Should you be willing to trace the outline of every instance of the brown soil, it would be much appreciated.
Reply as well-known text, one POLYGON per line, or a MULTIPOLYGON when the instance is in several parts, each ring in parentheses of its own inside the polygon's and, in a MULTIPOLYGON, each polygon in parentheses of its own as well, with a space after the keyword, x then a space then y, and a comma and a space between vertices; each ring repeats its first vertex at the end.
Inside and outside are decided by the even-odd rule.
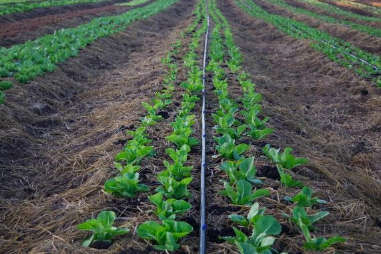
MULTIPOLYGON (((245 57, 244 68, 251 74, 259 92, 264 95, 264 115, 270 116, 270 126, 277 131, 265 140, 275 147, 293 147, 297 155, 309 158, 309 165, 295 170, 295 177, 314 189, 318 196, 330 202, 317 208, 331 212, 318 226, 317 235, 327 237, 338 234, 347 238, 347 243, 337 246, 338 253, 381 253, 381 246, 379 240, 381 236, 380 222, 381 214, 380 189, 381 169, 377 162, 381 160, 380 145, 381 140, 379 108, 381 104, 381 91, 372 84, 361 79, 352 72, 327 59, 325 55, 312 49, 308 40, 297 40, 278 31, 275 27, 248 15, 234 5, 234 0, 218 2, 219 7, 230 23, 237 43, 245 57)), ((266 173, 272 168, 261 163, 263 159, 259 157, 262 143, 254 144, 254 149, 250 152, 257 157, 257 166, 264 182, 264 186, 273 190, 272 199, 261 199, 260 204, 268 207, 268 213, 272 214, 280 220, 284 231, 277 243, 277 249, 291 253, 304 253, 300 246, 303 240, 299 230, 287 222, 280 214, 290 208, 282 197, 294 194, 298 191, 279 186, 278 178, 266 173)), ((227 214, 242 212, 242 208, 227 205, 223 198, 217 195, 218 188, 210 184, 212 190, 208 199, 212 205, 208 208, 211 212, 209 219, 213 226, 209 238, 214 244, 209 245, 210 253, 230 253, 231 246, 221 242, 216 235, 232 235, 231 224, 228 220, 227 214)), ((221 178, 218 168, 212 168, 213 184, 221 178)), ((232 82, 232 91, 236 90, 236 84, 232 82)))
MULTIPOLYGON (((121 238, 109 249, 107 253, 152 253, 152 248, 135 236, 135 228, 142 220, 154 218, 145 212, 150 208, 145 194, 129 201, 113 198, 102 192, 104 181, 115 174, 112 164, 114 155, 120 151, 127 138, 123 135, 123 130, 135 128, 144 112, 141 102, 153 97, 155 92, 161 89, 160 84, 165 74, 165 68, 159 61, 171 48, 171 44, 179 38, 179 34, 192 20, 191 12, 194 8, 195 1, 182 1, 147 20, 134 22, 125 32, 109 37, 101 39, 81 52, 79 57, 71 59, 60 66, 56 72, 48 74, 22 86, 17 86, 9 91, 6 103, 0 108, 0 161, 1 179, 0 196, 2 238, 0 242, 2 253, 105 253, 94 249, 84 249, 79 246, 85 234, 76 230, 76 225, 103 210, 115 210, 118 216, 117 226, 127 226, 132 230, 128 237, 121 238)), ((156 184, 151 176, 158 170, 156 163, 148 160, 143 163, 141 177, 143 183, 149 184, 153 190, 156 184)), ((197 245, 197 216, 190 214, 185 219, 194 226, 195 231, 187 240, 191 248, 197 245)), ((156 137, 155 142, 162 142, 156 132, 161 130, 150 129, 150 137, 156 137)), ((195 211, 197 215, 197 192, 193 190, 195 211)), ((168 128, 168 123, 164 123, 162 129, 168 128)), ((180 252, 193 253, 185 250, 180 252)), ((195 159, 191 163, 197 164, 195 159)))
POLYGON ((379 22, 374 22, 364 21, 357 19, 348 17, 343 15, 339 15, 322 9, 311 4, 296 0, 284 0, 284 1, 293 6, 301 8, 324 15, 333 17, 338 19, 347 20, 351 21, 351 22, 374 27, 381 29, 381 23, 379 22))
POLYGON ((255 3, 262 7, 263 9, 272 14, 275 14, 287 17, 304 23, 311 27, 318 29, 329 34, 333 36, 341 39, 352 44, 357 47, 362 49, 368 52, 377 54, 381 55, 381 38, 369 35, 369 34, 358 31, 339 24, 333 24, 324 22, 306 15, 297 14, 277 6, 269 3, 263 0, 255 0, 255 3))

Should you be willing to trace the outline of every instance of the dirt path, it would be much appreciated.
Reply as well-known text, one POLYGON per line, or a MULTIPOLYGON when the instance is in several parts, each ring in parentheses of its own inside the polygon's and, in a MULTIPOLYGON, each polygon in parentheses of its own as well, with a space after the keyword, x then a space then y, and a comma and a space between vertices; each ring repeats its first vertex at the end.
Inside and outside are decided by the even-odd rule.
POLYGON ((333 24, 324 22, 306 15, 297 14, 262 0, 255 0, 254 2, 260 6, 269 13, 284 16, 304 23, 311 27, 318 29, 331 35, 335 37, 339 38, 356 46, 368 52, 377 54, 381 56, 381 38, 369 35, 369 34, 358 31, 339 24, 333 24))
MULTIPOLYGON (((378 163, 381 159, 380 146, 381 138, 380 127, 381 119, 378 113, 381 105, 381 91, 372 84, 359 79, 353 72, 329 61, 323 54, 312 49, 309 41, 294 39, 282 33, 272 26, 262 21, 249 16, 233 4, 233 0, 223 2, 219 1, 219 6, 230 22, 236 43, 241 49, 245 57, 245 69, 253 75, 258 91, 264 95, 264 114, 270 116, 270 126, 276 130, 276 134, 269 137, 269 141, 276 147, 294 147, 297 155, 309 158, 311 163, 297 172, 305 184, 311 186, 317 191, 317 195, 332 202, 324 209, 330 211, 330 215, 319 228, 320 232, 328 235, 339 234, 346 236, 349 242, 337 250, 342 253, 352 253, 363 249, 363 253, 377 253, 381 251, 379 240, 381 236, 380 222, 381 210, 380 195, 381 168, 378 163)), ((289 236, 280 241, 280 247, 285 247, 285 241, 293 254, 299 250, 291 244, 302 240, 291 231, 285 233, 289 236)))
MULTIPOLYGON (((139 221, 129 217, 137 214, 136 203, 119 200, 112 200, 102 192, 103 183, 112 175, 113 156, 119 151, 125 141, 124 130, 133 128, 144 112, 140 103, 153 97, 155 91, 161 90, 160 82, 165 74, 164 67, 160 61, 179 36, 179 32, 187 26, 190 20, 195 1, 182 1, 147 20, 135 22, 124 32, 98 41, 87 48, 76 58, 71 59, 54 72, 23 86, 18 86, 10 91, 7 102, 0 110, 0 137, 1 183, 1 226, 3 234, 0 244, 3 253, 19 253, 25 251, 36 253, 51 253, 57 251, 61 253, 94 253, 94 249, 86 250, 79 247, 83 235, 74 226, 101 210, 116 209, 135 227, 139 221)), ((120 245, 114 245, 108 252, 140 253, 141 243, 135 241, 135 236, 133 241, 129 238, 124 239, 120 245)))

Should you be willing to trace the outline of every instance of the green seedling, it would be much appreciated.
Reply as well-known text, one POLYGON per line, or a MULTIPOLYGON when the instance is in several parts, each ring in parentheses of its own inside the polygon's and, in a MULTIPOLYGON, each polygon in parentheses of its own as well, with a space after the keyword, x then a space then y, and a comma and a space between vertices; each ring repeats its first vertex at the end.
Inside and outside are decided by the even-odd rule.
POLYGON ((233 125, 237 122, 238 122, 231 113, 229 113, 223 116, 219 116, 216 114, 212 114, 213 117, 218 126, 216 130, 217 133, 223 135, 227 134, 233 138, 234 139, 236 139, 240 137, 242 133, 246 130, 247 126, 245 124, 241 125, 236 128, 233 125))
POLYGON ((258 219, 264 216, 264 215, 266 208, 264 207, 260 208, 259 205, 259 203, 254 203, 251 207, 251 208, 247 216, 248 217, 241 216, 243 215, 233 214, 229 215, 230 220, 244 227, 249 227, 250 225, 253 226, 258 219))
POLYGON ((124 151, 121 152, 117 154, 115 158, 117 162, 123 161, 128 163, 129 164, 133 164, 135 165, 140 164, 141 160, 145 157, 150 155, 154 155, 155 153, 153 146, 146 146, 133 144, 129 144, 124 147, 124 151))
POLYGON ((156 192, 160 193, 164 196, 168 198, 173 198, 178 199, 187 198, 191 197, 191 195, 187 188, 188 185, 192 182, 193 178, 189 177, 185 178, 180 181, 178 181, 171 177, 165 176, 157 176, 158 180, 162 185, 162 186, 157 187, 156 192))
POLYGON ((185 222, 169 220, 163 220, 161 224, 153 221, 149 221, 142 224, 137 228, 137 233, 141 238, 154 241, 158 244, 153 245, 154 248, 158 250, 175 251, 181 246, 176 242, 181 238, 186 236, 193 231, 193 227, 189 224, 185 222))
POLYGON ((253 192, 253 187, 251 183, 245 180, 239 180, 236 185, 235 187, 231 186, 228 182, 224 182, 224 186, 225 190, 223 190, 219 193, 222 195, 230 198, 234 205, 248 205, 254 200, 258 198, 270 195, 270 191, 266 189, 258 189, 253 192))
POLYGON ((307 164, 308 160, 305 158, 301 158, 295 157, 291 154, 293 150, 293 149, 289 147, 285 148, 283 153, 280 153, 280 149, 271 148, 270 145, 266 145, 262 150, 265 155, 271 160, 278 165, 285 169, 291 169, 295 167, 300 165, 307 164))
POLYGON ((93 234, 82 242, 82 246, 86 247, 90 246, 93 242, 99 241, 111 243, 113 238, 119 235, 123 235, 128 233, 130 229, 124 228, 119 228, 112 226, 116 218, 116 214, 112 211, 103 211, 98 214, 97 219, 90 219, 83 223, 77 226, 79 228, 77 229, 93 232, 93 234))
POLYGON ((187 212, 192 207, 191 204, 183 200, 170 199, 166 200, 163 199, 163 196, 160 192, 156 194, 148 197, 151 202, 156 206, 156 210, 154 213, 158 216, 160 220, 173 220, 175 219, 177 214, 183 214, 187 212))
POLYGON ((126 173, 126 174, 107 180, 104 186, 105 190, 105 192, 112 194, 118 197, 123 197, 134 198, 137 194, 139 192, 146 192, 150 190, 148 186, 143 184, 139 184, 139 174, 137 173, 126 173))
POLYGON ((238 160, 242 158, 242 154, 246 152, 250 147, 249 145, 245 144, 240 144, 236 146, 235 144, 235 140, 231 138, 232 137, 228 134, 223 135, 225 136, 219 137, 214 137, 214 138, 218 145, 216 148, 220 155, 225 158, 228 159, 234 159, 238 160))
POLYGON ((233 228, 235 232, 236 236, 232 237, 222 237, 220 238, 232 244, 235 244, 241 254, 272 254, 271 249, 276 239, 273 236, 280 234, 281 230, 281 226, 277 220, 273 216, 265 215, 256 220, 253 225, 252 235, 249 237, 245 235, 245 233, 236 228, 233 228))
POLYGON ((251 158, 242 158, 238 160, 234 161, 227 161, 222 164, 220 168, 228 174, 230 182, 233 185, 238 182, 238 181, 243 179, 255 184, 262 184, 261 180, 255 178, 257 170, 256 169, 254 163, 254 157, 249 157, 251 158))
POLYGON ((296 195, 292 198, 288 196, 285 197, 285 200, 295 203, 297 206, 306 207, 310 207, 316 204, 325 204, 328 202, 327 201, 319 199, 315 197, 311 197, 313 196, 313 191, 311 188, 304 186, 306 187, 303 187, 300 193, 296 195))
POLYGON ((313 224, 323 218, 329 214, 329 212, 323 211, 310 215, 309 216, 307 212, 304 207, 297 206, 293 209, 292 213, 292 217, 285 213, 282 213, 282 215, 297 225, 301 228, 305 226, 310 230, 314 230, 313 224))

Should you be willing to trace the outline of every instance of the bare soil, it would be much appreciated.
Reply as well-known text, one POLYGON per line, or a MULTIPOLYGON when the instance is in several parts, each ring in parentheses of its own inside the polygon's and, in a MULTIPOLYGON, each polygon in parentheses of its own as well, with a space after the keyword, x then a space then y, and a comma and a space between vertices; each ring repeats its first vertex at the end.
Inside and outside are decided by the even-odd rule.
MULTIPOLYGON (((135 128, 144 112, 141 102, 153 97, 155 92, 162 88, 160 84, 165 74, 165 67, 160 61, 193 18, 191 14, 195 5, 195 1, 182 1, 147 20, 133 22, 126 31, 97 41, 82 51, 79 57, 71 59, 60 66, 58 70, 23 86, 17 86, 9 91, 7 101, 0 109, 0 164, 1 176, 0 199, 1 215, 0 222, 2 234, 0 245, 2 253, 135 253, 155 253, 151 247, 135 235, 135 227, 143 221, 152 217, 147 211, 149 207, 146 194, 128 201, 111 197, 102 192, 104 182, 115 174, 112 164, 115 154, 121 150, 127 138, 124 134, 125 130, 135 128), (85 249, 80 247, 81 241, 86 234, 76 229, 76 225, 94 216, 102 210, 114 210, 118 215, 117 225, 130 227, 131 231, 130 235, 121 239, 107 250, 85 249)), ((142 166, 142 182, 151 186, 153 191, 156 183, 153 177, 158 170, 156 163, 148 160, 142 166)), ((197 247, 197 206, 196 215, 190 214, 184 219, 193 225, 196 231, 186 240, 191 245, 178 253, 193 253, 189 248, 197 247)), ((161 140, 162 130, 151 129, 149 136, 161 140)), ((193 191, 194 197, 193 204, 197 205, 197 192, 193 191)), ((162 129, 168 130, 168 122, 162 129)), ((197 185, 197 178, 193 184, 197 185)))

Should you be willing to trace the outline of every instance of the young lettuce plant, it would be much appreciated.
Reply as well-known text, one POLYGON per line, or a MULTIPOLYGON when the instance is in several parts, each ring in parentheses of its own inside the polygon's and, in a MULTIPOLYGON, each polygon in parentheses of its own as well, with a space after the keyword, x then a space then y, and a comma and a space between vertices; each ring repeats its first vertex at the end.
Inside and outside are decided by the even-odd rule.
POLYGON ((156 210, 154 213, 158 216, 160 220, 173 220, 175 219, 177 214, 183 214, 185 213, 192 207, 191 204, 183 200, 170 199, 166 200, 163 199, 163 196, 160 192, 156 194, 148 197, 151 202, 155 205, 156 205, 156 210))
POLYGON ((305 158, 301 158, 295 157, 291 154, 293 150, 293 149, 289 147, 285 148, 283 153, 280 153, 280 149, 271 148, 270 145, 266 145, 262 150, 265 155, 276 164, 281 166, 282 168, 287 169, 291 169, 297 166, 307 164, 308 160, 305 158))
POLYGON ((77 226, 79 228, 77 229, 93 232, 91 236, 87 238, 83 241, 82 246, 87 247, 93 243, 98 241, 103 242, 107 242, 111 244, 113 238, 119 235, 123 235, 128 233, 130 229, 124 228, 119 228, 112 226, 116 218, 116 214, 112 211, 103 211, 98 214, 97 219, 90 219, 83 223, 77 226))
POLYGON ((295 203, 297 206, 304 207, 310 207, 316 204, 325 204, 328 202, 327 201, 319 199, 315 197, 313 197, 313 190, 310 188, 305 186, 302 189, 299 193, 292 198, 288 196, 285 197, 285 200, 295 203))
POLYGON ((191 126, 195 123, 194 118, 195 118, 194 114, 189 116, 181 117, 177 117, 174 123, 172 123, 173 130, 172 134, 166 137, 167 140, 173 143, 178 147, 182 147, 185 144, 191 147, 197 145, 199 142, 199 140, 190 136, 193 132, 191 126))
POLYGON ((224 196, 229 197, 233 203, 233 204, 238 205, 247 205, 251 204, 252 201, 258 198, 270 195, 270 191, 266 189, 258 189, 253 192, 253 188, 251 183, 245 180, 239 180, 236 185, 236 187, 231 186, 228 182, 224 182, 224 184, 225 190, 220 191, 220 194, 224 196))
POLYGON ((281 183, 285 185, 286 187, 291 188, 299 187, 303 187, 303 185, 301 181, 295 180, 292 177, 292 176, 286 173, 285 172, 283 168, 278 165, 277 164, 278 173, 279 171, 280 179, 281 183))
POLYGON ((128 164, 124 166, 119 163, 115 162, 114 161, 114 166, 118 169, 121 175, 123 175, 127 173, 135 173, 139 171, 140 167, 141 166, 130 164, 128 164))
POLYGON ((233 214, 229 215, 230 220, 244 227, 248 227, 254 225, 254 224, 259 218, 263 217, 266 209, 266 207, 265 207, 260 208, 259 206, 259 202, 258 204, 257 202, 252 205, 247 217, 245 217, 241 215, 233 214))
POLYGON ((161 172, 158 176, 169 177, 171 177, 178 181, 179 181, 187 177, 191 176, 191 170, 194 168, 191 166, 185 166, 180 162, 175 162, 174 164, 170 164, 168 161, 164 161, 164 165, 165 165, 167 169, 161 172))
POLYGON ((237 121, 231 113, 229 113, 223 116, 220 116, 216 114, 212 114, 213 117, 215 121, 218 125, 216 131, 219 134, 223 135, 227 134, 231 136, 234 140, 240 138, 241 134, 246 130, 247 126, 244 124, 237 127, 237 129, 233 126, 237 121))
POLYGON ((115 159, 119 162, 123 161, 129 164, 135 164, 133 165, 139 164, 143 158, 150 155, 154 155, 155 153, 153 146, 147 146, 130 143, 132 144, 128 144, 124 147, 124 151, 121 152, 116 155, 115 159))
POLYGON ((104 186, 105 190, 105 192, 112 194, 118 197, 123 197, 134 198, 137 194, 139 192, 146 192, 150 190, 148 186, 143 184, 139 184, 139 174, 137 173, 126 173, 126 174, 107 180, 104 186))
POLYGON ((232 244, 235 244, 241 254, 272 254, 271 249, 275 239, 273 236, 280 234, 281 230, 281 226, 277 220, 273 216, 267 215, 259 217, 253 224, 253 228, 251 237, 246 236, 244 232, 234 227, 234 229, 236 236, 220 237, 224 240, 232 244))
POLYGON ((192 182, 193 178, 191 177, 185 178, 180 181, 176 181, 174 178, 165 176, 157 176, 158 180, 162 185, 162 186, 157 187, 156 192, 160 193, 168 198, 173 198, 178 199, 187 198, 191 197, 191 195, 187 188, 188 185, 192 182))
POLYGON ((214 137, 215 141, 217 142, 218 146, 216 146, 216 150, 218 151, 221 156, 227 159, 234 159, 238 160, 242 158, 242 154, 246 152, 250 147, 249 145, 245 144, 240 144, 236 146, 235 144, 235 140, 231 138, 232 137, 228 134, 223 135, 225 136, 219 137, 214 137))
POLYGON ((314 223, 325 217, 329 214, 329 212, 323 211, 321 211, 311 215, 308 215, 307 211, 302 207, 297 206, 293 209, 292 213, 292 217, 285 213, 282 213, 282 215, 297 225, 302 229, 303 227, 307 227, 309 231, 310 230, 314 230, 313 223, 314 223))
POLYGON ((161 224, 153 221, 149 221, 142 224, 137 228, 137 233, 141 238, 154 241, 158 244, 152 246, 156 249, 159 250, 173 251, 177 250, 180 246, 177 242, 179 239, 186 236, 193 231, 193 227, 189 224, 185 222, 170 220, 163 220, 161 224))
POLYGON ((251 158, 242 158, 236 161, 227 161, 222 164, 220 168, 228 174, 230 182, 230 184, 234 185, 234 184, 243 179, 255 184, 262 184, 261 180, 255 178, 257 170, 256 169, 254 163, 254 157, 249 157, 251 158))

